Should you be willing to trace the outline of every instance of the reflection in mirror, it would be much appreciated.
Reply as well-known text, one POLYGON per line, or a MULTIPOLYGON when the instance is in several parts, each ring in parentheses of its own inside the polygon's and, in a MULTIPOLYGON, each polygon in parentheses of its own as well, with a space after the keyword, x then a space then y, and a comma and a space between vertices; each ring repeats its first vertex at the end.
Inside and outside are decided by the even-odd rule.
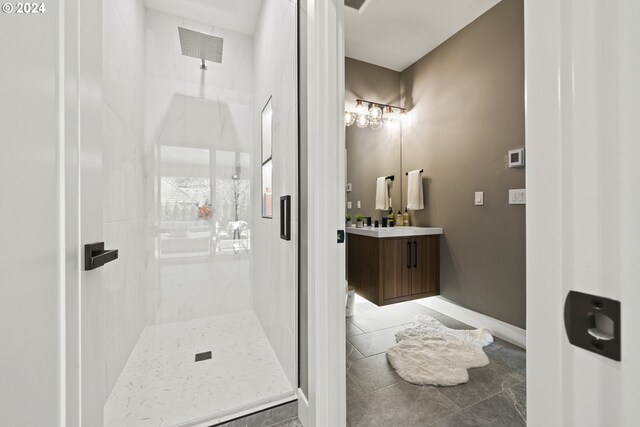
POLYGON ((210 151, 205 149, 169 146, 161 146, 160 215, 161 219, 159 232, 160 252, 162 258, 175 258, 205 256, 212 254, 210 242, 212 232, 211 225, 212 205, 211 207, 210 151))

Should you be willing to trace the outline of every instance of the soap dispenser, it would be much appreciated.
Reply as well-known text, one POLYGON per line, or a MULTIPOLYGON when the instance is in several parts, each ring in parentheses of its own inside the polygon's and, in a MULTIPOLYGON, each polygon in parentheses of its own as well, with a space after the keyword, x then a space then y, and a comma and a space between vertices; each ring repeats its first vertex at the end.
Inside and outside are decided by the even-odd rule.
POLYGON ((398 212, 396 216, 396 225, 399 226, 403 226, 404 224, 403 218, 403 214, 402 214, 401 210, 398 210, 398 212))
POLYGON ((410 224, 409 225, 410 220, 407 208, 406 207, 403 216, 403 221, 402 221, 404 226, 409 226, 410 224))

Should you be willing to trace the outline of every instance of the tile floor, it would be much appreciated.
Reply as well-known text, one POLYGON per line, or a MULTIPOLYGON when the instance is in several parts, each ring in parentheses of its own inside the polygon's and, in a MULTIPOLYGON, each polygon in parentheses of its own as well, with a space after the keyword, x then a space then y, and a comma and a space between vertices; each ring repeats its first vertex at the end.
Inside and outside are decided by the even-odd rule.
POLYGON ((470 379, 468 383, 452 387, 418 386, 406 382, 400 378, 386 360, 385 350, 395 344, 395 332, 409 326, 417 314, 431 315, 450 328, 459 329, 472 329, 468 325, 414 302, 408 302, 379 307, 359 297, 357 297, 354 316, 347 318, 346 324, 347 336, 347 422, 349 427, 397 426, 402 427, 422 426, 453 427, 474 426, 511 427, 526 426, 526 351, 499 339, 485 349, 490 360, 489 366, 469 370, 470 379))
POLYGON ((216 419, 259 405, 294 395, 294 389, 289 382, 255 314, 250 311, 208 318, 150 326, 144 330, 105 405, 105 426, 150 426, 154 427, 180 425, 190 421, 216 419), (211 351, 211 359, 195 362, 195 353, 211 351))

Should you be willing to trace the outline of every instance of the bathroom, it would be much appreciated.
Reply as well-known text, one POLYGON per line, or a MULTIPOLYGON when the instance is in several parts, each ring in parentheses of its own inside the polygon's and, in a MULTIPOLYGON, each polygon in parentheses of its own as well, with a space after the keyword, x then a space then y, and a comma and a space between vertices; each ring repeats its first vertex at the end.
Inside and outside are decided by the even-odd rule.
POLYGON ((0 241, 0 426, 350 427, 395 426, 636 426, 640 376, 640 336, 633 317, 640 306, 640 209, 639 78, 640 1, 632 0, 454 0, 66 0, 25 3, 8 0, 0 13, 0 158, 2 237, 0 241))
POLYGON ((513 152, 524 160, 525 132, 523 1, 519 0, 493 0, 460 5, 433 2, 413 3, 399 10, 379 2, 355 2, 355 8, 345 8, 346 256, 348 286, 356 293, 354 307, 347 307, 347 421, 350 426, 380 425, 393 421, 408 426, 418 419, 425 424, 438 421, 445 425, 461 425, 465 419, 481 424, 481 414, 492 413, 501 420, 496 425, 526 425, 526 355, 525 201, 510 201, 510 192, 525 190, 525 162, 508 162, 513 152), (496 341, 485 348, 489 361, 487 366, 470 370, 468 383, 429 390, 428 396, 421 396, 415 378, 396 374, 389 360, 399 332, 411 326, 419 314, 429 315, 452 329, 489 328, 496 341), (415 401, 428 402, 420 409, 402 404, 415 401), (381 403, 390 400, 396 403, 394 410, 381 403))

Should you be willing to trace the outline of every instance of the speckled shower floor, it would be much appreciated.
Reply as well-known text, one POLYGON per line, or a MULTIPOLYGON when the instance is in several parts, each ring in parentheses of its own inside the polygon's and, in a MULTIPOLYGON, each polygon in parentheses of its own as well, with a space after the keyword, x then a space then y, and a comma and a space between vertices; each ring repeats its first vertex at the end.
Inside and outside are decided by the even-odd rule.
POLYGON ((255 314, 251 311, 189 321, 151 326, 145 328, 105 405, 104 426, 172 426, 196 423, 200 421, 219 419, 227 415, 286 397, 294 393, 294 389, 289 382, 255 314), (195 354, 211 351, 211 359, 195 362, 195 354))

